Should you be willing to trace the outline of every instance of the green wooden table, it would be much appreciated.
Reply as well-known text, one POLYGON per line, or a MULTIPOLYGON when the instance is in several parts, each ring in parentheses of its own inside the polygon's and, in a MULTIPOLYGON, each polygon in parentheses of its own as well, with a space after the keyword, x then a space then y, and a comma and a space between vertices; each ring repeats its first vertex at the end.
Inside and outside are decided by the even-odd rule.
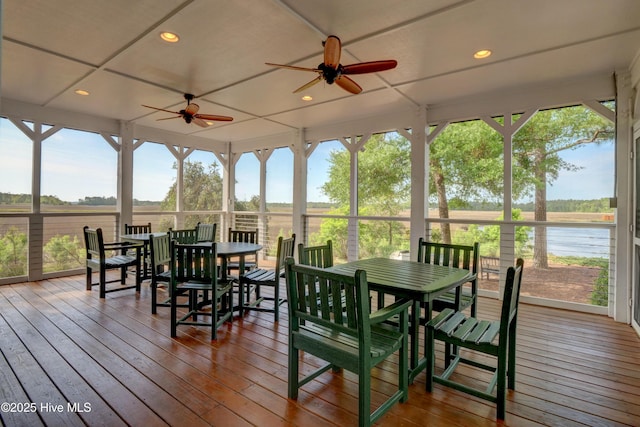
POLYGON ((409 376, 411 382, 426 366, 426 358, 419 359, 419 327, 420 303, 426 303, 427 310, 426 317, 430 319, 434 299, 440 295, 470 280, 471 274, 468 270, 410 261, 382 258, 372 258, 336 265, 327 269, 328 270, 344 274, 353 275, 357 269, 365 270, 370 290, 378 291, 398 297, 414 300, 413 308, 410 315, 410 332, 411 336, 410 349, 410 371, 409 376))

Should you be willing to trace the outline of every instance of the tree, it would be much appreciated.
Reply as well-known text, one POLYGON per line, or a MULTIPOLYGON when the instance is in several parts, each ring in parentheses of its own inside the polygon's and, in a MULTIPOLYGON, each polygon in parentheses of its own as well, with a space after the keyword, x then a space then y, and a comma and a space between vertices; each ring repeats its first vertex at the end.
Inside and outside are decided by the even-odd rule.
POLYGON ((45 271, 60 271, 78 268, 82 267, 84 261, 86 257, 83 246, 76 235, 72 238, 68 235, 56 235, 50 239, 44 247, 45 271))
MULTIPOLYGON (((555 180, 561 170, 578 170, 576 166, 563 160, 560 153, 567 150, 575 150, 587 144, 600 144, 611 141, 614 131, 612 123, 583 106, 570 107, 540 111, 531 118, 513 138, 513 158, 520 170, 529 172, 522 175, 523 183, 529 193, 534 192, 534 220, 539 221, 547 221, 547 185, 555 180)), ((537 268, 548 268, 546 227, 536 227, 534 233, 535 238, 533 266, 537 268)))
POLYGON ((16 227, 12 225, 0 240, 0 277, 9 277, 25 275, 27 263, 27 235, 16 227))
MULTIPOLYGON (((463 207, 473 200, 495 200, 503 194, 503 182, 502 137, 485 123, 479 120, 451 124, 438 135, 430 146, 429 175, 429 194, 436 194, 439 218, 449 218, 449 209, 463 207)), ((450 224, 442 223, 440 239, 445 243, 452 243, 450 224)))
MULTIPOLYGON (((195 162, 185 161, 183 169, 183 206, 185 210, 201 211, 214 210, 220 210, 222 207, 222 199, 223 181, 217 163, 211 163, 205 170, 205 165, 200 162, 195 162)), ((176 210, 176 202, 177 182, 174 182, 167 192, 166 196, 161 203, 161 210, 170 211, 176 210)), ((187 227, 193 227, 197 221, 211 222, 215 222, 214 218, 207 217, 203 218, 191 218, 192 224, 186 224, 187 227)), ((170 223, 162 223, 160 227, 168 228, 174 225, 170 223)), ((177 170, 177 164, 174 163, 173 168, 177 170)))
MULTIPOLYGON (((407 205, 410 193, 410 142, 397 134, 375 134, 366 142, 364 150, 358 153, 358 215, 397 216, 407 205)), ((396 249, 401 242, 406 241, 406 234, 403 226, 396 221, 386 221, 373 223, 361 222, 359 237, 361 251, 363 256, 387 256, 396 249)), ((320 190, 338 207, 331 213, 349 214, 350 201, 349 185, 344 184, 350 182, 350 172, 351 156, 349 150, 332 151, 329 157, 330 167, 327 181, 320 190)), ((334 240, 334 249, 337 256, 346 255, 346 232, 347 222, 343 220, 323 220, 318 239, 325 242, 328 237, 334 240), (339 236, 345 237, 340 243, 339 236)))

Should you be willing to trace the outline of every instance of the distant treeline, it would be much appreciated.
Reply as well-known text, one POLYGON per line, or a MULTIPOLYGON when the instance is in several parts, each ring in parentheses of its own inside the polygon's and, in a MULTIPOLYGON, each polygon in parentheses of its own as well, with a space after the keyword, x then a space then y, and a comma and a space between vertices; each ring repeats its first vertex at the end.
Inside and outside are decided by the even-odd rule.
MULTIPOLYGON (((588 213, 609 212, 613 210, 609 207, 609 198, 600 198, 602 199, 584 200, 576 200, 572 199, 560 200, 547 200, 547 212, 584 212, 588 213)), ((57 196, 41 196, 41 203, 49 205, 68 205, 75 204, 89 206, 115 206, 117 202, 116 197, 102 197, 98 196, 86 197, 75 202, 68 202, 60 200, 57 196)), ((476 202, 466 202, 454 210, 494 211, 500 211, 502 208, 501 204, 496 203, 476 202)), ((31 202, 31 195, 27 194, 18 194, 4 193, 0 192, 0 204, 22 204, 31 202)), ((310 208, 329 209, 335 206, 331 203, 325 202, 310 202, 306 205, 310 208)), ((514 209, 519 209, 526 212, 530 212, 534 211, 534 202, 528 203, 518 203, 513 205, 514 209)), ((162 202, 156 201, 141 201, 134 198, 134 205, 139 206, 153 206, 158 205, 162 202)), ((291 203, 268 203, 266 206, 276 208, 284 208, 291 207, 291 203)))
MULTIPOLYGON (((41 197, 41 204, 52 205, 75 205, 73 204, 89 206, 115 206, 118 200, 114 197, 103 197, 99 196, 87 197, 80 199, 76 202, 70 202, 64 201, 55 196, 49 196, 45 195, 41 197)), ((0 204, 22 204, 31 203, 31 195, 27 194, 18 194, 4 193, 0 192, 0 204)), ((134 198, 134 205, 139 206, 145 206, 158 205, 162 202, 150 201, 140 201, 134 198)))
MULTIPOLYGON (((547 212, 581 212, 590 213, 609 212, 613 210, 609 205, 609 198, 600 198, 602 199, 584 200, 565 199, 563 200, 547 200, 546 205, 547 212)), ((497 203, 475 202, 466 202, 464 207, 456 207, 456 210, 494 211, 498 211, 502 210, 502 205, 497 203)), ((512 208, 527 212, 532 212, 536 209, 533 201, 528 203, 514 203, 512 208)))

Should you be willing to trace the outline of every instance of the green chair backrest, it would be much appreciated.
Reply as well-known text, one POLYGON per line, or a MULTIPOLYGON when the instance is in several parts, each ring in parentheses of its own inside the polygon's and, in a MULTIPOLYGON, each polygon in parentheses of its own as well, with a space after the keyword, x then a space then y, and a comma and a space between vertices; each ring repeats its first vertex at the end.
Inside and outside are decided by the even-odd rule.
POLYGON ((306 248, 302 242, 298 246, 298 255, 300 264, 308 265, 323 268, 327 268, 333 266, 333 262, 332 241, 328 239, 326 245, 306 246, 306 248))
POLYGON ((148 224, 142 225, 131 225, 125 224, 124 228, 125 230, 125 234, 133 234, 152 233, 151 225, 150 221, 148 224))
POLYGON ((479 254, 479 245, 477 241, 472 245, 460 245, 430 242, 426 241, 422 238, 419 239, 417 261, 426 263, 466 269, 471 271, 474 275, 477 273, 479 254))
POLYGON ((217 225, 216 223, 208 224, 204 224, 198 223, 196 227, 197 241, 200 242, 214 242, 216 239, 217 225))
POLYGON ((229 228, 228 233, 228 242, 240 242, 253 243, 258 244, 258 229, 252 230, 234 230, 231 228, 229 228))
POLYGON ((177 230, 169 229, 168 233, 173 241, 174 239, 177 243, 184 244, 192 244, 197 243, 197 229, 185 229, 177 230))

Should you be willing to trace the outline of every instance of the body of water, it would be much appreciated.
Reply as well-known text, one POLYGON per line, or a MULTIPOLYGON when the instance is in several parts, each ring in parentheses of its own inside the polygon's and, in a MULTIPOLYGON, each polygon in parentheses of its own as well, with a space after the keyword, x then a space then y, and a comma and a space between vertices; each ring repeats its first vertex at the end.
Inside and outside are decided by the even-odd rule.
MULTIPOLYGON (((610 246, 610 229, 604 229, 574 228, 554 227, 547 227, 547 253, 559 256, 598 257, 609 258, 610 246)), ((532 245, 534 242, 534 233, 532 229, 529 235, 532 245)))

